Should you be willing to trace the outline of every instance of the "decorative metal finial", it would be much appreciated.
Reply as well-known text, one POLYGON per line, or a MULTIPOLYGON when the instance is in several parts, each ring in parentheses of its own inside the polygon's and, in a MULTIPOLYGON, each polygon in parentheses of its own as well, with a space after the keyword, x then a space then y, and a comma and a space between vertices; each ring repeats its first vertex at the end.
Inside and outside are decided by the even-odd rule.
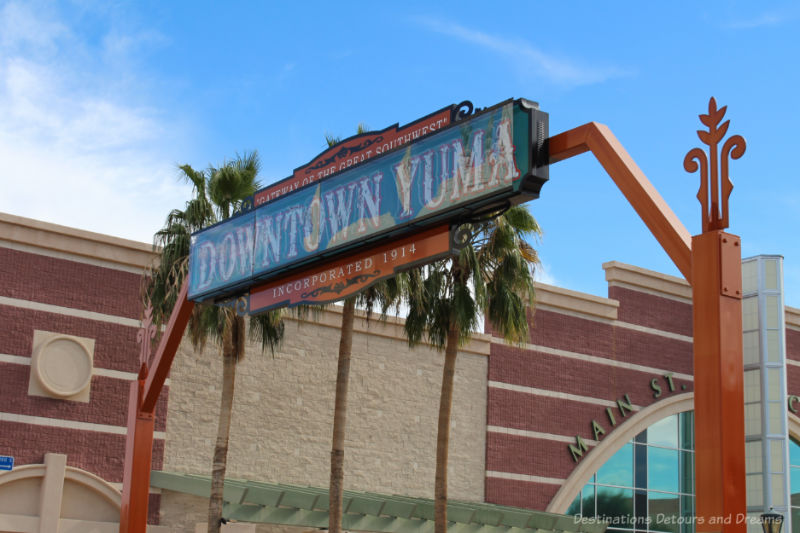
POLYGON ((153 324, 152 317, 153 310, 152 305, 148 305, 145 311, 144 317, 141 323, 141 327, 137 334, 137 342, 141 344, 140 355, 140 364, 146 367, 148 366, 152 347, 152 340, 155 336, 157 328, 155 324, 153 324))
POLYGON ((694 148, 687 153, 684 160, 685 171, 692 173, 697 171, 699 162, 701 182, 697 197, 701 203, 702 213, 702 229, 704 233, 713 230, 724 229, 729 227, 728 202, 733 186, 728 174, 729 158, 738 159, 744 154, 746 147, 745 139, 739 135, 734 135, 725 141, 719 158, 721 167, 719 175, 717 167, 718 162, 717 147, 727 131, 730 120, 720 124, 725 114, 727 106, 717 109, 716 100, 712 97, 709 102, 708 114, 699 115, 701 122, 708 127, 709 131, 697 130, 698 136, 703 143, 709 146, 709 158, 701 148, 694 148))

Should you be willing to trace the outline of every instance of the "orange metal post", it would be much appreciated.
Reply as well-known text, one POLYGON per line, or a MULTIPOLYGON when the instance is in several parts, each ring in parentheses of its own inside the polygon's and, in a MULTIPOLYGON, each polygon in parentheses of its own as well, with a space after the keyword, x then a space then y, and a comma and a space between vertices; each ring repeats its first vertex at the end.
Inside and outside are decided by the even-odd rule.
POLYGON ((149 370, 147 360, 142 361, 142 367, 137 381, 130 386, 122 502, 120 513, 120 533, 146 533, 149 493, 149 483, 151 468, 155 412, 156 403, 170 369, 173 360, 194 307, 194 302, 187 300, 188 279, 182 287, 155 356, 149 370))
POLYGON ((130 384, 128 417, 122 498, 119 533, 145 533, 147 522, 149 491, 149 476, 151 468, 154 425, 154 414, 140 412, 138 404, 144 384, 144 379, 140 379, 130 384))
POLYGON ((178 296, 165 331, 161 339, 146 379, 141 400, 141 410, 147 412, 154 412, 156 403, 168 374, 173 360, 180 343, 194 307, 194 302, 187 300, 189 285, 188 278, 184 283, 178 296))
POLYGON ((692 270, 694 342, 696 514, 698 521, 695 528, 698 532, 727 531, 746 532, 746 524, 743 519, 746 513, 744 423, 741 292, 741 250, 739 237, 717 230, 713 230, 694 237, 692 270))
POLYGON ((708 130, 697 130, 698 138, 708 146, 708 153, 699 148, 690 149, 683 161, 687 172, 700 172, 700 185, 697 197, 701 205, 702 234, 692 238, 693 329, 694 341, 695 429, 696 528, 698 532, 725 531, 745 532, 746 528, 746 484, 743 379, 741 246, 739 237, 723 232, 729 225, 728 202, 733 186, 728 174, 729 158, 738 159, 744 154, 746 143, 741 136, 735 135, 722 142, 730 121, 722 122, 727 107, 718 108, 715 99, 711 97, 707 113, 699 117, 708 130))
POLYGON ((698 136, 710 149, 708 157, 700 148, 691 149, 683 163, 688 172, 701 171, 701 183, 698 195, 703 213, 703 233, 690 239, 688 232, 605 125, 590 123, 549 138, 550 163, 554 163, 588 151, 594 154, 692 287, 694 336, 696 527, 697 532, 726 531, 744 532, 746 528, 746 488, 744 452, 743 366, 741 296, 741 249, 739 237, 721 231, 728 226, 728 198, 733 188, 728 176, 728 158, 738 159, 745 151, 745 140, 737 134, 725 141, 718 155, 717 150, 728 127, 728 122, 722 123, 725 107, 718 109, 712 97, 708 113, 699 117, 709 131, 698 131, 698 136))

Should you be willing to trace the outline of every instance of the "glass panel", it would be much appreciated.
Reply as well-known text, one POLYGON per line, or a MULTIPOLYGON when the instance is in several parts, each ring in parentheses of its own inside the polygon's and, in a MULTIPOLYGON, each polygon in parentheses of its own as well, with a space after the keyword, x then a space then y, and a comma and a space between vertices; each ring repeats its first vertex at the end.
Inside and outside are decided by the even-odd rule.
POLYGON ((771 473, 772 499, 772 505, 780 507, 786 504, 785 497, 784 480, 785 482, 784 474, 780 473, 771 473))
POLYGON ((748 513, 748 519, 746 523, 747 530, 746 528, 747 533, 763 533, 763 529, 761 525, 760 514, 756 513, 748 513))
POLYGON ((640 444, 634 444, 634 484, 635 488, 646 489, 647 487, 647 449, 646 445, 640 444))
POLYGON ((745 442, 745 449, 746 473, 763 473, 762 441, 753 441, 751 442, 745 442))
POLYGON ((595 486, 592 484, 587 484, 582 490, 582 516, 587 517, 595 517, 595 486))
POLYGON ((779 326, 779 310, 782 311, 779 307, 779 299, 777 295, 766 295, 766 327, 769 329, 777 329, 779 326))
POLYGON ((763 478, 761 474, 751 474, 746 476, 746 498, 747 504, 752 506, 763 505, 763 478))
POLYGON ((778 264, 777 260, 772 259, 764 260, 764 262, 765 289, 778 289, 778 264))
POLYGON ((800 468, 792 467, 790 470, 790 488, 792 505, 800 507, 800 468))
POLYGON ((759 363, 760 359, 759 354, 759 334, 757 330, 755 331, 745 332, 743 335, 743 361, 745 365, 759 363))
POLYGON ((748 294, 757 291, 758 287, 757 269, 758 261, 750 261, 742 263, 742 284, 743 294, 748 294))
POLYGON ((770 468, 771 472, 777 472, 781 473, 785 472, 785 461, 783 445, 783 439, 768 439, 770 450, 770 460, 771 466, 770 468))
POLYGON ((681 472, 679 492, 687 494, 694 494, 694 453, 691 452, 681 451, 681 472))
POLYGON ((680 529, 679 524, 680 511, 679 506, 679 495, 664 494, 649 492, 649 507, 650 531, 657 531, 675 533, 679 533, 680 529))
POLYGON ((635 522, 632 526, 641 531, 647 530, 648 525, 648 518, 647 511, 648 507, 647 496, 647 491, 643 490, 634 490, 634 510, 635 522))
POLYGON ((748 403, 759 402, 761 398, 761 383, 760 379, 761 373, 760 369, 754 369, 744 371, 744 400, 746 404, 748 403))
POLYGON ((690 496, 684 495, 680 497, 681 503, 681 515, 683 518, 683 522, 681 525, 681 533, 695 533, 694 520, 694 497, 690 496))
POLYGON ((678 448, 678 419, 677 415, 672 415, 661 420, 650 426, 647 431, 648 444, 653 445, 678 448))
POLYGON ((628 487, 633 487, 633 452, 631 443, 626 443, 623 447, 610 458, 597 472, 597 483, 628 487))
POLYGON ((744 332, 758 330, 758 300, 756 296, 745 298, 742 301, 743 327, 744 332))
POLYGON ((581 495, 580 490, 567 510, 565 514, 568 515, 581 515, 581 495))
POLYGON ((760 515, 762 514, 758 512, 754 513, 748 513, 747 516, 748 517, 747 524, 747 533, 763 533, 763 530, 760 515))
POLYGON ((784 397, 781 393, 781 378, 782 376, 781 369, 777 368, 766 368, 768 383, 768 399, 772 401, 780 401, 784 397))
POLYGON ((800 533, 800 509, 796 508, 792 508, 791 512, 792 528, 792 533, 800 533))
POLYGON ((761 435, 761 403, 752 403, 744 406, 744 431, 745 435, 761 435))
MULTIPOLYGON (((679 413, 681 440, 681 448, 690 450, 694 450, 694 422, 693 411, 679 413)), ((798 448, 800 451, 800 446, 798 448)))
POLYGON ((633 520, 633 490, 608 487, 601 486, 597 486, 597 518, 609 521, 612 527, 621 527, 630 526, 633 520))
MULTIPOLYGON (((793 440, 790 440, 789 445, 789 454, 790 464, 800 466, 800 445, 793 440)), ((800 491, 800 484, 798 484, 796 488, 800 491)))
POLYGON ((770 362, 782 362, 780 347, 780 341, 779 330, 768 330, 766 334, 767 340, 767 351, 768 355, 767 360, 770 362))
POLYGON ((653 490, 675 492, 679 492, 679 451, 652 447, 648 449, 648 489, 653 490))
POLYGON ((762 426, 761 425, 761 404, 758 403, 745 405, 745 435, 761 435, 762 426))
POLYGON ((769 424, 768 433, 773 434, 782 434, 784 425, 784 415, 783 404, 780 402, 768 402, 769 416, 769 424))

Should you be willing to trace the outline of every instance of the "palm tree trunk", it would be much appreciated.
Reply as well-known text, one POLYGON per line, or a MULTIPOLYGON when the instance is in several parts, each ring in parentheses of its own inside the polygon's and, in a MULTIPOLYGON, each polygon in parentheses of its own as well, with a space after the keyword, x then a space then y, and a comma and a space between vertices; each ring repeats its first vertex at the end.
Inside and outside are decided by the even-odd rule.
POLYGON ((212 466, 211 489, 208 512, 208 533, 220 533, 223 504, 223 494, 233 403, 235 387, 236 367, 244 347, 244 322, 243 317, 233 317, 223 334, 223 368, 221 401, 217 435, 212 466))
POLYGON ((450 423, 452 403, 454 376, 459 340, 459 330, 453 319, 449 328, 445 350, 445 358, 443 370, 438 424, 437 447, 435 478, 435 533, 447 533, 447 477, 450 423))
POLYGON ((353 331, 355 308, 355 298, 347 298, 344 303, 340 339, 337 374, 331 457, 331 467, 329 491, 329 533, 340 533, 342 518, 344 442, 345 438, 346 414, 353 331))

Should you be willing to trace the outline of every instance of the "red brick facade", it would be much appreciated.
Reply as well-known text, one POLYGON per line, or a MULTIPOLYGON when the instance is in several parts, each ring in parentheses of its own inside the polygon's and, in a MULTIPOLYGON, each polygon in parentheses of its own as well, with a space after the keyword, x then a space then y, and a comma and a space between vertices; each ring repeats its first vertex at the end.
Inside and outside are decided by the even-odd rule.
MULTIPOLYGON (((142 310, 140 296, 141 273, 136 273, 136 266, 103 263, 101 249, 98 259, 85 259, 76 253, 73 260, 65 258, 70 251, 54 253, 45 248, 6 247, 0 242, 0 343, 0 374, 3 378, 0 388, 0 455, 14 456, 14 467, 43 463, 45 452, 67 455, 67 465, 85 470, 111 483, 122 484, 129 384, 137 373, 140 348, 136 340, 142 310), (69 335, 94 340, 93 369, 88 402, 69 400, 28 394, 35 331, 69 335)), ((167 395, 166 389, 157 406, 156 432, 165 432, 167 395)), ((155 438, 152 465, 155 470, 163 466, 164 442, 163 433, 155 438)), ((159 498, 152 494, 150 515, 152 523, 157 523, 159 498)))
MULTIPOLYGON (((613 318, 602 312, 571 309, 567 306, 541 304, 530 318, 529 345, 509 346, 497 340, 491 347, 487 409, 486 502, 546 510, 559 490, 591 452, 596 442, 607 438, 640 410, 676 394, 693 392, 692 309, 685 289, 661 296, 657 290, 610 284, 606 309, 613 309, 613 318), (588 451, 575 455, 568 446, 576 447, 576 436, 588 445, 588 451)), ((787 358, 800 362, 800 331, 790 326, 786 333, 787 358)), ((788 364, 787 369, 789 394, 800 394, 800 365, 788 364)), ((667 284, 680 285, 678 280, 667 284)))

